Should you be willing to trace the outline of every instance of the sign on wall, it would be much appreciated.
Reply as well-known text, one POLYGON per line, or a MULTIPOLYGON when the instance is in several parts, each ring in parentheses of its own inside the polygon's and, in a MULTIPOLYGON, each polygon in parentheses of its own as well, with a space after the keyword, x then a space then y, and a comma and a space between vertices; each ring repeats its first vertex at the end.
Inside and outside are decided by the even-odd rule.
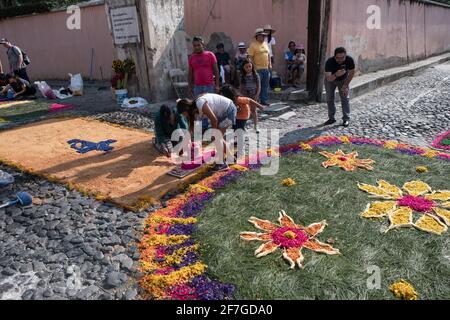
POLYGON ((137 11, 135 6, 128 7, 123 7, 110 10, 111 22, 112 27, 114 36, 114 41, 116 45, 120 45, 130 43, 136 43, 140 42, 140 36, 138 20, 137 11))

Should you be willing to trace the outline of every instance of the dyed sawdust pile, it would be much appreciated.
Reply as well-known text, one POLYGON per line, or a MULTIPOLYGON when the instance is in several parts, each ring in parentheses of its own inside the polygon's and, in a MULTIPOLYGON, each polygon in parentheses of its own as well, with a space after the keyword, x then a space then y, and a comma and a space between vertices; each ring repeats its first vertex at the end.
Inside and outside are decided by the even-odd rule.
POLYGON ((165 193, 178 187, 181 181, 165 174, 175 168, 170 159, 161 156, 154 149, 152 145, 152 134, 136 130, 116 127, 106 123, 90 120, 78 118, 74 119, 56 119, 43 121, 0 133, 0 160, 8 164, 39 175, 74 186, 80 190, 84 190, 128 208, 142 208, 146 206, 142 202, 151 202, 160 198, 165 193), (99 151, 93 151, 83 155, 76 152, 67 142, 72 139, 79 139, 94 142, 98 142, 110 139, 117 140, 112 151, 106 154, 99 151))

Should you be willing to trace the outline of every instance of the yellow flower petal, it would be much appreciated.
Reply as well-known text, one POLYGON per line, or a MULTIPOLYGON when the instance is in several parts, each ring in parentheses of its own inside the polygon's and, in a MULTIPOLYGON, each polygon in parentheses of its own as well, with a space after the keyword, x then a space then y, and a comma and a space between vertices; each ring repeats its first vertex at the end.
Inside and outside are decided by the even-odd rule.
POLYGON ((285 178, 282 182, 282 185, 285 186, 292 187, 290 186, 295 186, 297 184, 295 180, 290 178, 286 179, 285 178))
POLYGON ((430 195, 426 195, 425 198, 431 200, 445 201, 449 201, 450 199, 450 191, 448 190, 438 190, 440 191, 435 192, 430 195))
POLYGON ((429 158, 433 158, 438 157, 436 156, 440 153, 436 151, 431 149, 429 149, 422 155, 425 157, 429 158))
POLYGON ((420 166, 416 167, 416 172, 421 173, 427 173, 429 171, 427 167, 423 166, 420 166))
POLYGON ((422 215, 422 217, 413 225, 420 230, 427 232, 433 233, 438 235, 442 235, 444 233, 448 230, 448 227, 436 218, 430 215, 426 214, 427 215, 422 215))
POLYGON ((401 197, 402 193, 401 189, 397 187, 390 184, 383 180, 379 180, 381 181, 378 181, 378 187, 372 185, 364 184, 358 184, 359 189, 366 192, 375 197, 391 200, 397 199, 401 197))
POLYGON ((367 218, 382 218, 388 216, 389 213, 396 209, 397 205, 397 202, 393 201, 385 201, 383 202, 375 202, 368 204, 368 205, 366 209, 367 210, 362 213, 362 217, 367 218))
POLYGON ((397 142, 393 141, 387 141, 386 143, 385 141, 384 148, 392 150, 396 148, 397 148, 398 144, 397 142))
POLYGON ((416 300, 418 299, 418 295, 416 291, 413 286, 404 280, 402 280, 390 286, 390 290, 394 295, 397 298, 403 300, 416 300))
POLYGON ((350 138, 346 136, 342 136, 341 138, 340 136, 340 140, 345 144, 349 144, 352 142, 348 139, 350 138))
POLYGON ((416 196, 420 196, 432 191, 432 189, 429 185, 422 181, 413 181, 406 183, 403 187, 403 189, 407 191, 409 195, 416 196))
POLYGON ((214 190, 210 188, 203 186, 199 184, 194 184, 189 187, 189 192, 197 194, 208 193, 214 193, 214 190))
POLYGON ((234 164, 236 165, 231 165, 231 167, 230 165, 231 169, 242 172, 244 172, 248 171, 248 168, 245 167, 240 165, 234 164))
POLYGON ((304 143, 300 143, 300 146, 302 150, 309 152, 310 152, 314 149, 309 145, 304 143))
POLYGON ((449 226, 450 226, 450 210, 448 210, 440 208, 433 208, 434 212, 442 219, 443 219, 445 223, 449 226))
POLYGON ((388 231, 394 229, 404 227, 409 227, 413 225, 413 211, 411 208, 407 207, 402 207, 398 209, 389 214, 389 219, 391 223, 390 227, 389 227, 388 231))

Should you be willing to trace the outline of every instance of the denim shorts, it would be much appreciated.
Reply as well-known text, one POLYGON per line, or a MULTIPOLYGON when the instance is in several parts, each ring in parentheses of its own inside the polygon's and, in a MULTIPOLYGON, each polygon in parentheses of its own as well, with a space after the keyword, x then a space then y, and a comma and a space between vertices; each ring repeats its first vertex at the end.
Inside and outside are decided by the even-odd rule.
MULTIPOLYGON (((234 127, 236 124, 237 111, 237 107, 232 102, 229 107, 225 113, 221 116, 218 119, 219 129, 221 126, 221 124, 225 126, 226 122, 230 122, 230 126, 234 127)), ((202 121, 203 130, 207 130, 210 126, 209 119, 207 118, 203 118, 202 121)))

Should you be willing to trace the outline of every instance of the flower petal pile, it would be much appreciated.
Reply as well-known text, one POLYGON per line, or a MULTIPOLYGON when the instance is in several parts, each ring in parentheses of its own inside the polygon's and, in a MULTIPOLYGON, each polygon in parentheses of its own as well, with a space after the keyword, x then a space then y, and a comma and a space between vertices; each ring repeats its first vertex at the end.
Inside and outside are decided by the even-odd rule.
POLYGON ((402 189, 383 180, 379 180, 377 186, 365 184, 358 184, 359 188, 372 196, 372 197, 389 200, 390 201, 376 201, 368 204, 366 210, 362 213, 362 217, 367 218, 383 218, 388 217, 391 225, 387 231, 404 227, 414 227, 423 231, 436 234, 441 235, 447 231, 450 224, 450 211, 449 209, 450 191, 446 190, 435 191, 426 183, 422 181, 413 181, 405 183, 402 189), (422 216, 415 222, 413 220, 414 212, 418 213, 422 216))
POLYGON ((369 159, 358 159, 358 152, 353 152, 349 154, 345 154, 342 150, 338 150, 335 154, 325 151, 319 153, 330 160, 322 163, 322 166, 326 168, 337 166, 347 171, 354 171, 357 167, 362 168, 370 171, 374 170, 372 165, 376 161, 369 159))
POLYGON ((273 223, 269 221, 259 219, 255 217, 251 217, 249 221, 258 229, 266 233, 244 232, 240 234, 241 239, 245 241, 260 241, 264 242, 255 252, 256 257, 259 258, 269 255, 279 249, 283 249, 283 257, 290 263, 291 269, 295 269, 296 265, 303 270, 304 257, 301 250, 305 248, 318 253, 322 253, 330 255, 339 255, 340 251, 327 244, 323 243, 315 238, 322 233, 327 225, 326 220, 306 227, 295 223, 294 220, 283 211, 281 211, 278 220, 279 224, 273 223))

